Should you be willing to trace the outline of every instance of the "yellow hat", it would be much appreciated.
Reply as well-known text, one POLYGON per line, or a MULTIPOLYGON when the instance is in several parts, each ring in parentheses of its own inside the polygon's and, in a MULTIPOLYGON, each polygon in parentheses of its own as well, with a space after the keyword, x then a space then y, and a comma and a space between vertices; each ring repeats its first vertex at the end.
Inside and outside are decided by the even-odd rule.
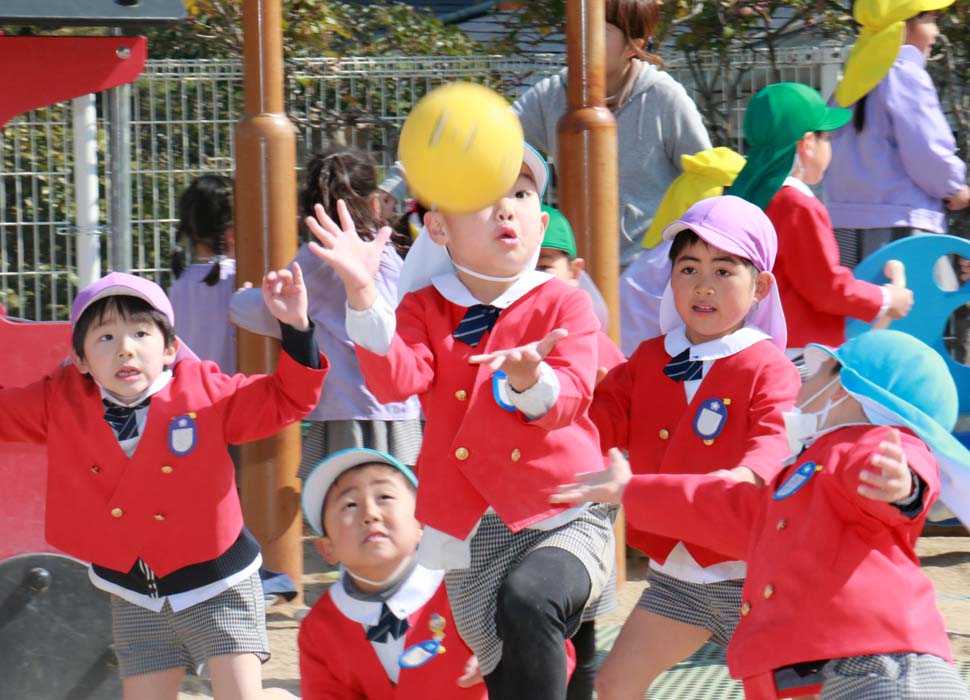
POLYGON ((709 197, 721 195, 725 187, 731 185, 745 164, 745 158, 727 147, 718 147, 698 152, 692 155, 681 155, 682 173, 669 186, 642 241, 643 248, 652 248, 660 243, 662 232, 666 225, 680 218, 694 203, 709 197))
POLYGON ((854 7, 854 19, 863 27, 844 67, 844 75, 835 92, 835 100, 843 107, 849 107, 873 89, 888 73, 902 46, 905 34, 905 21, 921 13, 939 10, 951 5, 955 0, 857 0, 854 7))

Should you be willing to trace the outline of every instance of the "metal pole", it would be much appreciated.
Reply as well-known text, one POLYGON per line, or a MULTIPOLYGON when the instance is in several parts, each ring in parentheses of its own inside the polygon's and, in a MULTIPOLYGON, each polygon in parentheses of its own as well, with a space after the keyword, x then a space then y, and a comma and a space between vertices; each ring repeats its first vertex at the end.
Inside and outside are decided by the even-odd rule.
POLYGON ((96 112, 94 95, 90 94, 72 100, 73 116, 74 183, 77 234, 76 246, 78 284, 79 290, 101 277, 100 254, 100 240, 98 234, 99 212, 99 201, 96 112))
MULTIPOLYGON (((235 226, 237 241, 237 283, 258 282, 267 270, 282 268, 295 256, 297 245, 296 178, 296 134, 284 108, 281 0, 245 0, 243 7, 244 58, 244 113, 236 128, 236 173, 235 226)), ((302 601, 302 525, 299 482, 296 473, 300 459, 300 425, 293 425, 271 438, 242 446, 241 480, 242 500, 246 523, 262 545, 266 567, 288 574, 296 585, 302 601)), ((247 374, 271 372, 279 355, 279 342, 240 330, 238 348, 240 370, 247 374)))
MULTIPOLYGON (((131 192, 131 169, 130 165, 131 143, 131 89, 128 83, 109 89, 108 96, 110 117, 109 126, 110 172, 109 179, 111 230, 111 241, 109 265, 112 271, 128 272, 132 269, 131 192)), ((111 32, 112 36, 124 36, 124 31, 119 28, 112 28, 111 32)))
MULTIPOLYGON (((617 342, 619 330, 619 295, 618 291, 619 253, 616 121, 606 105, 605 40, 605 9, 603 0, 567 0, 566 11, 567 59, 567 112, 558 123, 559 151, 557 155, 559 202, 575 233, 579 255, 585 257, 590 274, 606 301, 609 311, 609 334, 617 342)), ((622 515, 617 522, 617 578, 620 585, 625 579, 625 542, 622 515)))

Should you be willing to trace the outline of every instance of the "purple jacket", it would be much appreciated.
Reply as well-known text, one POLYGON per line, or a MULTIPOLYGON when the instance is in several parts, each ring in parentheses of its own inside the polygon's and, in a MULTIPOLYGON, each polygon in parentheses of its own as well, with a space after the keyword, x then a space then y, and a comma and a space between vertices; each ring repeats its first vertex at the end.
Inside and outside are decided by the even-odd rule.
POLYGON ((925 59, 915 46, 903 45, 889 73, 867 96, 864 130, 857 132, 851 122, 831 135, 833 158, 823 183, 826 204, 835 228, 911 227, 939 233, 947 231, 943 199, 956 193, 965 183, 966 165, 956 154, 956 145, 952 130, 943 114, 937 93, 925 66, 925 59))

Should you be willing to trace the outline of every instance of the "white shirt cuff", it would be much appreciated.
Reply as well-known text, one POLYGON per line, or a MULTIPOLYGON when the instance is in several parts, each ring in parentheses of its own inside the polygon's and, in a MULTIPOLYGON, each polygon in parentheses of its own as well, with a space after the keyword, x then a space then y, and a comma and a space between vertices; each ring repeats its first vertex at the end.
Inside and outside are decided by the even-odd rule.
POLYGON ((517 392, 509 386, 509 401, 530 420, 535 420, 543 416, 554 406, 560 391, 560 384, 555 372, 547 363, 541 362, 539 366, 540 376, 536 384, 521 392, 517 392))
POLYGON ((378 296, 372 306, 365 310, 356 310, 346 305, 345 327, 351 341, 368 351, 381 355, 385 355, 389 352, 394 334, 396 330, 396 321, 395 312, 383 298, 378 296))
POLYGON ((880 318, 884 316, 888 310, 891 303, 891 298, 890 291, 886 287, 886 285, 881 285, 880 290, 882 294, 882 304, 876 318, 880 318))

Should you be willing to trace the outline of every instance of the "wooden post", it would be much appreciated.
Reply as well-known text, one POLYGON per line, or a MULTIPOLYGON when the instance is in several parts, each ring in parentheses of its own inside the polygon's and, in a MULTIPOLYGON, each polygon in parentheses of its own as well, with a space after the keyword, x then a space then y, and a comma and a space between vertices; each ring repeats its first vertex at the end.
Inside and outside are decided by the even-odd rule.
MULTIPOLYGON (((558 123, 559 152, 556 156, 560 208, 571 223, 576 237, 578 254, 586 258, 588 271, 604 297, 609 310, 609 332, 614 341, 619 340, 619 297, 618 288, 619 250, 616 122, 606 103, 605 38, 605 8, 602 0, 567 0, 566 12, 567 59, 568 73, 567 90, 568 110, 558 123)), ((616 525, 617 543, 617 576, 619 585, 626 579, 624 527, 622 513, 616 525)))
MULTIPOLYGON (((296 175, 296 141, 294 127, 286 116, 284 104, 281 0, 245 0, 243 8, 244 64, 244 113, 236 128, 236 187, 234 223, 237 243, 237 283, 249 281, 257 285, 266 271, 283 267, 294 258, 297 246, 296 175)), ((302 601, 302 524, 299 481, 296 474, 300 459, 300 428, 297 423, 270 438, 243 446, 241 476, 242 501, 246 524, 262 545, 265 567, 290 575, 302 601)), ((239 330, 238 350, 239 370, 247 374, 270 372, 275 367, 280 350, 278 341, 239 330)))

